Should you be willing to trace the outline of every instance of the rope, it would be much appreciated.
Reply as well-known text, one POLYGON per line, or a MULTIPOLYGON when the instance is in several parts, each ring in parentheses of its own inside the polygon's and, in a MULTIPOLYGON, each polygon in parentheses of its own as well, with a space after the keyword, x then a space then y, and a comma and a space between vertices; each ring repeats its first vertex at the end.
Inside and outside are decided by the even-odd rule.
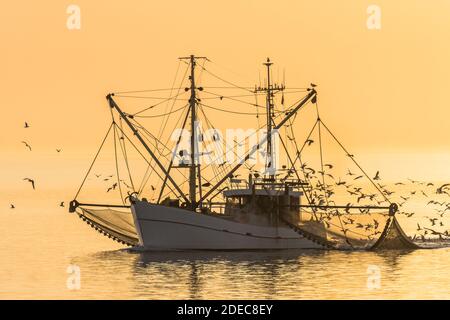
MULTIPOLYGON (((160 100, 165 100, 162 102, 169 100, 170 100, 176 97, 177 96, 169 97, 170 98, 162 97, 156 97, 144 96, 126 95, 115 94, 114 96, 116 97, 127 98, 147 99, 160 100)), ((180 94, 184 93, 185 92, 181 92, 180 94)))
POLYGON ((175 99, 179 96, 185 93, 186 92, 182 92, 174 96, 172 96, 164 100, 150 106, 144 109, 133 114, 131 115, 135 116, 146 111, 164 103, 169 101, 173 99, 175 99))
POLYGON ((119 173, 119 169, 117 153, 117 139, 116 134, 117 136, 117 130, 116 128, 117 126, 113 119, 114 129, 114 151, 116 168, 117 182, 121 198, 122 203, 125 205, 125 203, 122 191, 120 178, 119 173))
POLYGON ((208 70, 202 66, 199 66, 205 71, 212 76, 230 85, 243 90, 248 91, 252 93, 253 93, 253 91, 248 89, 245 87, 240 86, 235 84, 216 75, 208 70))
MULTIPOLYGON (((131 173, 130 167, 129 166, 127 152, 125 142, 125 140, 119 138, 119 142, 122 140, 122 142, 120 143, 123 155, 124 155, 126 165, 129 176, 130 181, 133 191, 135 191, 135 188, 131 173), (122 146, 123 143, 123 148, 122 146)), ((123 131, 122 118, 120 118, 119 121, 121 130, 123 131)))
MULTIPOLYGON (((121 132, 127 139, 130 143, 141 156, 144 160, 145 161, 146 161, 150 168, 151 164, 147 159, 137 147, 125 133, 125 132, 118 128, 121 132)), ((158 171, 154 170, 151 172, 156 172, 157 175, 162 179, 163 179, 161 175, 160 175, 158 171)), ((171 192, 175 193, 175 192, 168 184, 168 188, 172 191, 171 192)), ((156 164, 152 167, 154 168, 154 167, 156 164)))
MULTIPOLYGON (((186 114, 182 127, 182 129, 176 143, 175 148, 173 152, 174 155, 177 153, 179 144, 181 141, 182 135, 185 128, 186 123, 189 116, 189 110, 186 114)), ((162 185, 161 188, 158 198, 157 203, 160 203, 161 198, 166 184, 167 184, 167 176, 166 176, 162 185)), ((167 172, 169 175, 172 168, 174 157, 174 156, 172 156, 167 172)))
POLYGON ((213 109, 218 111, 230 113, 234 114, 249 115, 259 115, 259 113, 240 112, 236 111, 231 111, 219 108, 204 104, 205 103, 199 102, 199 104, 207 108, 213 109))
POLYGON ((112 127, 113 127, 114 122, 112 122, 108 129, 106 134, 102 141, 100 146, 87 172, 76 194, 74 198, 74 200, 76 200, 87 178, 103 146, 107 138, 108 137, 112 127))
MULTIPOLYGON (((322 188, 325 198, 327 205, 329 205, 329 201, 327 191, 326 193, 325 178, 324 172, 323 155, 322 137, 321 132, 321 123, 319 113, 317 100, 315 104, 316 106, 317 114, 318 130, 319 140, 320 156, 321 168, 322 184, 322 188)), ((352 247, 353 247, 348 238, 343 223, 341 219, 341 216, 339 211, 337 211, 337 216, 345 238, 346 242, 352 247)), ((328 212, 326 211, 327 216, 328 216, 328 212)))
POLYGON ((137 93, 149 92, 166 91, 172 90, 175 89, 182 89, 180 88, 165 88, 161 89, 154 89, 140 90, 130 91, 114 92, 114 95, 119 94, 137 93))
POLYGON ((378 191, 389 204, 391 204, 390 200, 386 197, 386 196, 380 189, 373 181, 368 175, 354 158, 355 157, 351 157, 350 154, 347 150, 342 144, 336 137, 328 128, 323 122, 321 119, 320 121, 333 138, 344 151, 351 159, 355 164, 361 171, 365 176, 378 191))
POLYGON ((133 117, 144 118, 156 118, 166 116, 177 112, 181 110, 187 106, 183 106, 179 108, 163 114, 154 115, 150 116, 145 116, 133 115, 133 117))

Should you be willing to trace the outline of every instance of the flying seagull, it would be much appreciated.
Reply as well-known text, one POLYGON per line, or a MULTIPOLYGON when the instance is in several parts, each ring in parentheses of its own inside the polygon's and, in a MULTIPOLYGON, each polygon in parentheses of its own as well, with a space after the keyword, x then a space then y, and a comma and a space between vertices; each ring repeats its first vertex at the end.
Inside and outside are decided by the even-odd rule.
POLYGON ((437 188, 436 192, 437 194, 448 193, 444 190, 447 186, 448 188, 450 185, 448 182, 447 184, 445 184, 441 186, 438 188, 437 188))
POLYGON ((60 203, 60 207, 64 207, 64 201, 63 201, 61 202, 60 203))
POLYGON ((10 209, 15 209, 15 208, 14 204, 10 204, 10 209))
POLYGON ((373 180, 380 180, 379 171, 377 171, 375 177, 374 176, 373 180))
POLYGON ((25 141, 21 141, 25 146, 25 147, 29 148, 30 151, 32 151, 32 149, 30 145, 26 142, 25 141))
POLYGON ((22 179, 25 180, 31 183, 33 189, 35 190, 35 183, 33 179, 27 178, 22 179))
POLYGON ((29 128, 30 127, 28 123, 26 121, 24 124, 24 128, 29 128))

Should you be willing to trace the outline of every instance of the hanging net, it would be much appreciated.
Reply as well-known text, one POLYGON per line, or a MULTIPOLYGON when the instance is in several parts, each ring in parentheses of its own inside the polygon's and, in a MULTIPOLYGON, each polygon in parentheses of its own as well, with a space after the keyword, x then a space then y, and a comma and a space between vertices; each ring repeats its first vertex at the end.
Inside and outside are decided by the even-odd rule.
POLYGON ((101 233, 119 242, 120 243, 132 246, 138 245, 139 242, 132 214, 131 212, 126 212, 109 209, 105 209, 97 210, 80 207, 78 207, 77 213, 80 218, 101 233))
POLYGON ((338 215, 322 215, 321 218, 319 213, 313 214, 304 212, 300 213, 284 212, 281 219, 298 233, 317 243, 327 248, 346 250, 364 250, 387 249, 408 249, 419 248, 408 237, 403 231, 395 218, 390 216, 388 212, 382 213, 362 214, 343 214, 338 217, 338 215), (344 222, 342 227, 340 221, 344 222))

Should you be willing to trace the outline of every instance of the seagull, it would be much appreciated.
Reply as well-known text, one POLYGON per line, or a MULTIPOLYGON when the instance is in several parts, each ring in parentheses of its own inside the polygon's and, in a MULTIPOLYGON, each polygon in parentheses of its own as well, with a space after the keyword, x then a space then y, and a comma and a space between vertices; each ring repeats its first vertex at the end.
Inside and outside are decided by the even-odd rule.
POLYGON ((125 181, 121 179, 120 180, 127 188, 131 189, 132 187, 125 181))
POLYGON ((35 183, 33 179, 27 178, 22 179, 25 180, 31 183, 33 189, 35 189, 35 183))
POLYGON ((436 218, 431 218, 427 216, 424 217, 426 218, 430 221, 432 226, 435 226, 436 225, 436 221, 438 221, 438 219, 436 218))
POLYGON ((360 200, 367 198, 366 197, 366 195, 362 194, 357 198, 357 201, 359 204, 360 200))
POLYGON ((326 164, 323 166, 329 167, 327 168, 332 169, 333 167, 334 166, 330 164, 326 164))
POLYGON ((347 203, 345 210, 346 213, 350 213, 349 212, 351 206, 351 203, 347 203))
POLYGON ((311 87, 313 87, 313 88, 317 86, 316 84, 312 83, 310 83, 311 87))
POLYGON ((344 224, 353 224, 354 223, 354 219, 348 218, 347 217, 347 221, 343 220, 344 224))
POLYGON ((23 141, 21 142, 28 148, 29 148, 30 151, 32 151, 32 148, 31 147, 27 142, 23 141))
POLYGON ((15 208, 14 204, 10 204, 10 209, 15 209, 15 208))
POLYGON ((28 123, 26 121, 24 124, 24 128, 29 128, 30 127, 28 123))
POLYGON ((115 190, 118 184, 117 182, 115 183, 110 187, 107 189, 107 193, 108 192, 112 190, 115 190))
POLYGON ((379 173, 379 171, 377 171, 375 177, 374 176, 373 180, 380 180, 379 173))
POLYGON ((64 201, 60 202, 60 206, 59 204, 60 207, 64 207, 64 201))
POLYGON ((151 187, 152 191, 155 191, 156 189, 152 184, 151 187))
POLYGON ((313 142, 314 144, 314 140, 310 139, 309 139, 305 141, 305 144, 308 144, 309 147, 313 142))
POLYGON ((56 150, 59 154, 62 150, 63 149, 56 149, 56 150))
POLYGON ((378 229, 379 223, 376 219, 373 219, 374 223, 374 228, 377 229, 378 229))
POLYGON ((448 193, 444 190, 445 188, 450 186, 450 183, 446 183, 448 184, 445 184, 439 187, 436 191, 437 195, 438 194, 448 193))

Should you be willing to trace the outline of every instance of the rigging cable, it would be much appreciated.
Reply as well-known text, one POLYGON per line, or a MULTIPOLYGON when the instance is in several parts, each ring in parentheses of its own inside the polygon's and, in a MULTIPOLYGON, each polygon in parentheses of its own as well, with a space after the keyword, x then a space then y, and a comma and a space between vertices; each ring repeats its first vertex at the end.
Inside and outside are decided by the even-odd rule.
POLYGON ((180 88, 165 88, 161 89, 152 89, 142 90, 128 91, 114 92, 114 94, 120 94, 137 93, 150 92, 167 91, 171 91, 175 89, 182 89, 180 88))
POLYGON ((141 115, 132 115, 132 117, 145 118, 154 118, 163 117, 177 112, 181 110, 187 106, 183 106, 179 108, 166 113, 155 115, 139 116, 141 115))
POLYGON ((224 79, 217 75, 211 72, 207 69, 202 66, 200 67, 209 74, 218 79, 230 85, 243 90, 248 91, 252 93, 253 93, 253 91, 246 88, 247 87, 242 87, 224 79))
POLYGON ((95 156, 86 174, 74 198, 72 198, 76 200, 91 170, 99 154, 102 149, 107 138, 108 137, 112 127, 113 127, 113 122, 112 122, 108 129, 106 134, 101 143, 100 147, 99 147, 95 156))
MULTIPOLYGON (((322 189, 324 193, 327 206, 329 205, 328 193, 326 192, 325 177, 324 173, 323 154, 322 138, 321 131, 321 119, 320 119, 318 103, 316 98, 314 102, 316 103, 314 103, 316 107, 317 114, 318 130, 319 139, 320 159, 321 167, 322 185, 322 189)), ((340 212, 338 210, 337 212, 337 216, 342 230, 346 241, 352 248, 353 246, 350 242, 347 236, 345 227, 344 226, 342 221, 340 212)), ((326 210, 326 214, 328 215, 328 211, 326 210)))
MULTIPOLYGON (((131 171, 129 165, 127 152, 126 148, 125 141, 122 136, 119 140, 119 142, 121 146, 122 152, 124 156, 125 161, 129 177, 133 192, 135 191, 135 188, 131 173, 131 171)), ((121 128, 123 132, 123 129, 122 118, 119 118, 120 129, 121 128)))
POLYGON ((179 96, 185 93, 183 92, 182 92, 178 94, 165 99, 157 103, 143 109, 131 115, 135 116, 155 107, 160 105, 173 99, 175 99, 179 96))
MULTIPOLYGON (((151 167, 151 163, 148 160, 131 140, 126 133, 119 128, 118 128, 127 139, 130 143, 141 156, 144 160, 145 161, 146 161, 149 166, 150 167, 151 167)), ((153 170, 152 172, 156 172, 157 176, 158 175, 162 180, 163 178, 159 172, 157 170, 153 170)), ((168 185, 168 187, 171 191, 172 192, 176 194, 174 190, 172 189, 170 185, 168 185)), ((156 164, 155 162, 152 169, 156 166, 156 164)))
POLYGON ((116 168, 117 182, 119 190, 122 203, 125 205, 125 203, 122 191, 120 178, 119 173, 119 169, 117 153, 117 139, 116 134, 117 136, 117 130, 116 128, 117 126, 113 118, 114 130, 114 148, 115 162, 116 168))
POLYGON ((320 121, 325 128, 330 134, 333 138, 349 157, 357 166, 365 176, 384 198, 384 200, 390 204, 392 203, 390 201, 386 196, 362 168, 359 164, 354 158, 347 150, 343 145, 336 137, 328 128, 322 120, 320 120, 320 121))
POLYGON ((258 115, 258 113, 243 112, 233 111, 223 109, 219 108, 204 104, 203 102, 200 102, 198 103, 207 108, 208 108, 223 112, 232 113, 232 114, 249 115, 258 115))

